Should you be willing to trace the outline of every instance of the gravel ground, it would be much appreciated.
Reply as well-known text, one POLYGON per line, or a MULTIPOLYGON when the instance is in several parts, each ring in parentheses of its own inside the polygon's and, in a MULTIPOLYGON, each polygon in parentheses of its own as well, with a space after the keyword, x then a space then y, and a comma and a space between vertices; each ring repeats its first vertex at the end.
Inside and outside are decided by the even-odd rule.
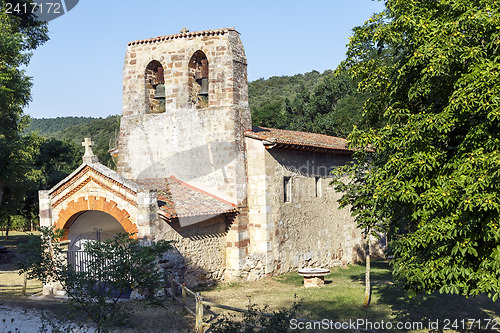
MULTIPOLYGON (((49 326, 44 329, 44 324, 42 311, 37 309, 19 307, 6 305, 0 305, 0 333, 25 333, 48 332, 52 332, 52 330, 49 326)), ((73 330, 62 327, 63 331, 66 332, 80 333, 93 332, 93 330, 86 329, 73 329, 73 330)))
POLYGON ((0 305, 0 332, 37 332, 38 328, 42 326, 41 313, 36 310, 29 310, 18 308, 13 308, 9 306, 0 305))

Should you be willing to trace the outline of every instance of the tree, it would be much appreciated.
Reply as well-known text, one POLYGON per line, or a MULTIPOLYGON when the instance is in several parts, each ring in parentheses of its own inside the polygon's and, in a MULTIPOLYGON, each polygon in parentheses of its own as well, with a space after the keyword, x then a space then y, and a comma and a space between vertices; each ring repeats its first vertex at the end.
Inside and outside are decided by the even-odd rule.
POLYGON ((364 248, 366 269, 365 276, 365 295, 363 303, 364 307, 369 307, 371 300, 371 281, 370 277, 371 271, 371 245, 372 237, 377 240, 380 234, 384 233, 386 229, 385 221, 382 214, 382 209, 378 205, 373 189, 377 185, 370 183, 374 180, 370 177, 372 152, 371 150, 366 151, 361 149, 354 153, 355 161, 334 170, 334 179, 333 183, 336 191, 343 193, 343 195, 339 201, 339 209, 349 207, 357 225, 358 228, 362 229, 365 240, 364 248), (345 175, 349 175, 348 179, 345 175))
POLYGON ((15 215, 27 217, 30 216, 27 212, 33 210, 24 211, 28 207, 25 202, 31 188, 43 177, 40 171, 32 168, 34 160, 37 155, 42 139, 35 134, 22 137, 13 136, 9 138, 13 141, 7 140, 7 136, 3 138, 0 137, 0 191, 2 194, 0 210, 0 225, 4 226, 6 231, 5 238, 8 239, 9 230, 15 215))
POLYGON ((125 293, 129 293, 132 289, 147 297, 143 300, 143 304, 161 306, 163 293, 159 293, 163 288, 163 273, 159 268, 157 261, 170 247, 169 243, 165 241, 152 242, 149 246, 141 246, 138 241, 130 238, 130 234, 121 234, 110 240, 86 243, 85 249, 85 261, 76 259, 67 261, 66 252, 58 241, 62 234, 61 230, 54 230, 50 228, 42 228, 42 236, 31 236, 30 240, 22 246, 23 251, 26 256, 26 260, 20 263, 20 274, 27 273, 29 279, 36 278, 45 283, 59 282, 64 290, 71 300, 71 304, 87 313, 89 317, 97 326, 97 332, 109 332, 115 324, 127 324, 127 317, 124 304, 118 301, 125 293), (83 262, 84 269, 79 268, 83 262))
POLYGON ((23 115, 22 108, 26 106, 30 99, 30 92, 31 84, 29 78, 22 67, 28 65, 32 51, 47 40, 47 25, 36 20, 36 16, 29 11, 25 13, 21 11, 10 14, 6 13, 5 6, 7 2, 12 3, 15 7, 17 3, 30 5, 25 1, 10 1, 0 0, 0 7, 0 218, 9 225, 10 215, 16 208, 11 206, 19 201, 23 186, 23 176, 26 170, 26 164, 30 162, 31 146, 30 138, 21 138, 20 133, 27 121, 27 117, 23 115))
POLYGON ((369 160, 360 158, 357 171, 365 169, 364 184, 366 188, 359 192, 359 188, 348 189, 347 195, 354 202, 365 200, 365 194, 371 194, 372 206, 381 219, 386 222, 390 250, 394 256, 393 273, 397 281, 411 293, 436 291, 473 296, 486 292, 495 301, 500 294, 500 229, 500 28, 499 2, 492 0, 448 0, 438 1, 416 0, 387 0, 385 12, 373 16, 364 26, 356 28, 348 48, 347 59, 343 64, 360 83, 358 87, 362 92, 369 92, 372 96, 365 104, 365 116, 373 124, 369 129, 353 131, 349 138, 353 146, 363 149, 370 147, 373 151, 369 160), (375 49, 383 57, 369 57, 375 49))

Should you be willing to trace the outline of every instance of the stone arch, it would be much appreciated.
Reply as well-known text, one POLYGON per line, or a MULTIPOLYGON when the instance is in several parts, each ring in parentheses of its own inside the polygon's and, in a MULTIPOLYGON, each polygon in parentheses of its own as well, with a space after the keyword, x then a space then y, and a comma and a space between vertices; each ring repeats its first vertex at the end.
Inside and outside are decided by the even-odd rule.
POLYGON ((58 219, 54 226, 55 229, 61 229, 65 230, 65 238, 67 238, 67 232, 73 221, 82 213, 86 211, 95 210, 104 212, 115 218, 122 226, 127 233, 133 233, 133 238, 137 239, 138 228, 130 219, 130 214, 124 209, 117 208, 117 203, 112 200, 108 201, 102 197, 88 196, 90 197, 81 197, 76 201, 70 201, 67 207, 59 212, 58 219))
POLYGON ((209 76, 210 78, 209 63, 206 54, 201 50, 196 50, 190 58, 188 65, 188 79, 189 97, 191 104, 199 108, 205 107, 209 106, 209 76))
POLYGON ((146 67, 144 76, 145 80, 145 84, 146 106, 147 106, 146 113, 160 113, 165 112, 165 87, 164 68, 160 62, 156 60, 151 60, 146 67), (163 95, 163 97, 159 96, 163 95))

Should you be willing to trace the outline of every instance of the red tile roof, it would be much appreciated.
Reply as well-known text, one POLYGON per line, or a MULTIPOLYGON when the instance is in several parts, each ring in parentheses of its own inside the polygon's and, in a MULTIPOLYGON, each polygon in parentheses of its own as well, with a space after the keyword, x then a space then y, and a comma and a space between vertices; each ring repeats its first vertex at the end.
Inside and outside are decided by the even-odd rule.
POLYGON ((296 149, 316 151, 334 151, 342 153, 351 153, 352 151, 348 148, 346 139, 325 135, 313 133, 276 129, 253 126, 252 130, 248 130, 244 133, 247 137, 265 141, 266 148, 281 148, 296 149))
POLYGON ((179 180, 172 176, 171 177, 158 179, 147 179, 137 180, 136 182, 150 189, 155 189, 159 191, 158 195, 159 213, 162 217, 169 219, 181 217, 186 217, 210 215, 217 215, 225 213, 238 212, 236 205, 193 186, 179 180))
POLYGON ((128 43, 128 46, 138 44, 154 43, 171 39, 185 38, 201 36, 218 35, 222 35, 230 31, 236 31, 235 28, 224 28, 220 29, 208 30, 203 31, 191 32, 181 32, 177 34, 170 35, 157 37, 141 40, 133 41, 128 43))

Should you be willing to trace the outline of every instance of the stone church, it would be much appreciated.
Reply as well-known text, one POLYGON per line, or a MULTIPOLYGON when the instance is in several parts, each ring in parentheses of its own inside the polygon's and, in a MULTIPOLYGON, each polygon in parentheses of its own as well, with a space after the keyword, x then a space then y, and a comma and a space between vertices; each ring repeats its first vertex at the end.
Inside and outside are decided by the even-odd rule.
POLYGON ((179 34, 128 42, 123 73, 123 109, 118 146, 109 152, 117 159, 117 172, 105 167, 92 152, 90 138, 84 140, 85 152, 81 166, 50 190, 39 191, 41 225, 64 229, 71 251, 82 250, 84 241, 109 238, 118 233, 129 232, 145 243, 161 239, 173 240, 174 251, 165 254, 164 267, 174 270, 180 279, 192 285, 239 279, 252 280, 305 267, 329 267, 351 263, 359 260, 362 238, 348 210, 338 210, 338 196, 330 185, 332 169, 347 162, 352 157, 344 139, 316 134, 252 126, 248 101, 247 60, 238 32, 233 28, 191 32, 184 29, 179 34))

